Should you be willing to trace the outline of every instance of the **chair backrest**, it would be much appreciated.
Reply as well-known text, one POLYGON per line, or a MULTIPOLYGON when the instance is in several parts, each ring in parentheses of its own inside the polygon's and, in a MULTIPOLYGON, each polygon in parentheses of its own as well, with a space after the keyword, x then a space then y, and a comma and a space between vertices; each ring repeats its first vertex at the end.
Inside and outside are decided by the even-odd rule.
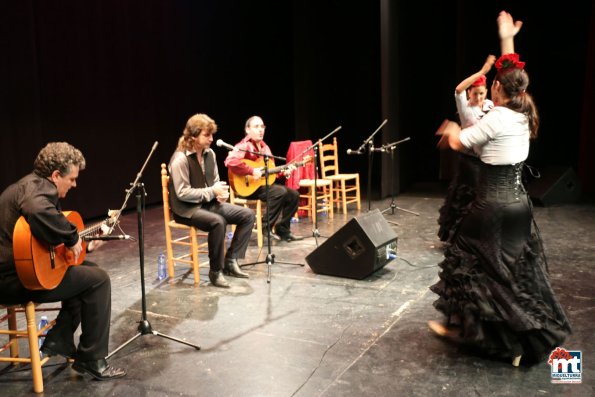
POLYGON ((164 216, 164 220, 166 225, 171 221, 171 215, 169 201, 169 177, 165 163, 161 163, 161 174, 162 194, 163 206, 164 216))
POLYGON ((321 177, 324 179, 326 177, 339 174, 338 151, 337 139, 334 136, 332 144, 323 144, 319 140, 319 156, 321 177))

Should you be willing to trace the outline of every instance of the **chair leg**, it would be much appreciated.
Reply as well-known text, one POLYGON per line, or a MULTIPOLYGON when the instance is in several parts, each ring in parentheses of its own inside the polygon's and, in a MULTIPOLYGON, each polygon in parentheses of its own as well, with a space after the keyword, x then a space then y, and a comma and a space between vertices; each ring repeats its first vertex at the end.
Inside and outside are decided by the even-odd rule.
POLYGON ((40 355, 38 343, 38 333, 36 325, 35 310, 35 306, 33 302, 27 302, 25 310, 30 354, 31 362, 31 368, 33 380, 33 384, 35 393, 42 393, 44 389, 40 355))
POLYGON ((166 240, 167 262, 168 274, 170 281, 173 281, 175 276, 174 267, 173 252, 172 241, 171 243, 172 238, 171 231, 168 225, 166 223, 165 228, 166 240))
POLYGON ((263 240, 262 219, 262 206, 260 201, 258 201, 256 210, 256 214, 257 236, 257 243, 259 248, 262 248, 263 244, 263 240))
POLYGON ((199 284, 200 282, 199 264, 198 241, 195 227, 190 228, 191 239, 192 259, 192 263, 194 279, 195 284, 199 284))
POLYGON ((347 205, 346 186, 346 182, 345 180, 341 180, 342 199, 342 202, 343 214, 346 214, 347 212, 347 205))
POLYGON ((359 175, 357 175, 356 178, 356 188, 357 206, 357 210, 360 210, 361 208, 360 189, 359 179, 359 175))
MULTIPOLYGON (((19 357, 20 352, 19 351, 19 346, 18 339, 17 335, 9 335, 10 351, 10 357, 14 358, 19 357)), ((14 307, 8 307, 7 310, 9 330, 13 331, 17 330, 17 324, 16 311, 14 307)))
POLYGON ((333 219, 334 217, 334 213, 333 194, 333 185, 332 183, 327 186, 329 187, 325 187, 325 190, 330 198, 329 199, 329 219, 333 219))
POLYGON ((316 201, 315 189, 312 185, 312 187, 310 187, 310 199, 311 207, 312 219, 313 223, 316 223, 318 211, 318 204, 316 201))

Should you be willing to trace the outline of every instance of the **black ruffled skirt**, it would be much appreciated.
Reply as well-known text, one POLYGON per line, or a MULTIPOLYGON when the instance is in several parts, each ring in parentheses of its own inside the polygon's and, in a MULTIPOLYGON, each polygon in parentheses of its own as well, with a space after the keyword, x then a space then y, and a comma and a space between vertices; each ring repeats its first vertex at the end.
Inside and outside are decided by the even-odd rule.
POLYGON ((475 192, 478 181, 481 162, 477 157, 458 152, 457 162, 454 175, 449 185, 445 199, 443 204, 439 210, 439 216, 438 221, 439 227, 438 236, 441 241, 450 241, 461 219, 468 211, 469 206, 475 198, 475 192))
POLYGON ((522 354, 524 363, 537 363, 563 342, 571 330, 568 320, 551 287, 545 265, 541 242, 536 234, 532 232, 532 212, 528 197, 521 183, 521 165, 507 166, 491 166, 480 163, 481 172, 475 200, 471 203, 468 213, 462 217, 450 244, 446 247, 444 260, 441 264, 440 281, 429 288, 440 296, 434 303, 435 307, 446 315, 449 325, 458 326, 462 343, 485 354, 509 359, 522 354))

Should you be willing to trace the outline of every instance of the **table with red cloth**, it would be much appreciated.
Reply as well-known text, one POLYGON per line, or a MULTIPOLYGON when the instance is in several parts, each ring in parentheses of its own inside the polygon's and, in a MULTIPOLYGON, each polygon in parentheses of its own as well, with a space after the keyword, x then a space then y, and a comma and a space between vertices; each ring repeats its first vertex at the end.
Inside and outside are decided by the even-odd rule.
MULTIPOLYGON (((303 179, 315 179, 314 154, 314 149, 311 149, 306 152, 303 152, 313 145, 311 140, 305 140, 303 141, 295 141, 290 143, 286 156, 288 164, 292 161, 302 161, 304 157, 308 155, 312 158, 308 163, 301 167, 299 167, 293 172, 291 177, 287 179, 285 183, 287 187, 292 188, 296 190, 300 190, 299 182, 303 179)), ((297 215, 300 217, 306 217, 308 213, 304 210, 300 210, 297 215)), ((305 205, 306 199, 300 199, 300 206, 305 205)))

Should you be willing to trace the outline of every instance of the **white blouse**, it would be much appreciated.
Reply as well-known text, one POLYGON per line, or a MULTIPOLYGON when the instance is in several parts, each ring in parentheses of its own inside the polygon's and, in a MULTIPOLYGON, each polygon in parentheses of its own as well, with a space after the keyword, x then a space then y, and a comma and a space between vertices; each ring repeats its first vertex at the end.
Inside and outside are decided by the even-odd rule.
POLYGON ((460 136, 461 143, 467 148, 474 148, 483 162, 488 164, 497 165, 515 164, 525 160, 528 156, 529 150, 529 138, 530 134, 529 127, 528 118, 523 114, 501 106, 496 106, 475 124, 462 130, 460 136))

